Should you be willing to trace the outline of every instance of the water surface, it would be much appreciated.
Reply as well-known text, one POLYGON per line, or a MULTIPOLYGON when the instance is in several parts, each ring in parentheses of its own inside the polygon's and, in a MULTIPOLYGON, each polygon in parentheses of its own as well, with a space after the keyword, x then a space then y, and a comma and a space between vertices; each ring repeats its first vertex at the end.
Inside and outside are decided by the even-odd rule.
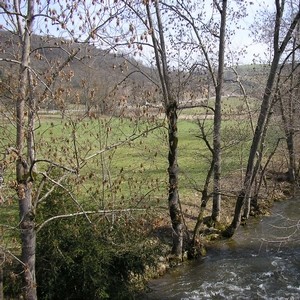
POLYGON ((271 216, 253 219, 248 222, 246 226, 241 226, 233 238, 215 243, 208 250, 207 256, 196 261, 184 265, 173 270, 161 278, 153 281, 150 285, 152 292, 148 293, 143 299, 157 299, 161 300, 168 299, 247 299, 300 299, 300 196, 293 199, 275 204, 271 216))

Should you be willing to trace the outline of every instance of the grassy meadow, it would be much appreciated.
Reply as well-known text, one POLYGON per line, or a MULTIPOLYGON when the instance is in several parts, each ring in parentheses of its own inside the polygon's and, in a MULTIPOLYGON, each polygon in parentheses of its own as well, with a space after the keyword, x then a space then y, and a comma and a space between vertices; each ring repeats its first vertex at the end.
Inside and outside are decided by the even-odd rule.
MULTIPOLYGON (((111 197, 115 199, 130 199, 132 204, 141 203, 141 198, 147 195, 147 205, 154 200, 167 198, 167 129, 164 120, 157 120, 153 122, 114 118, 90 119, 79 121, 72 117, 64 119, 44 117, 36 130, 37 160, 38 172, 45 172, 49 167, 51 161, 68 169, 78 170, 79 175, 74 177, 77 181, 75 194, 89 202, 90 195, 97 195, 98 201, 105 207, 112 204, 111 197)), ((195 120, 179 120, 178 126, 179 132, 179 149, 180 191, 182 199, 193 196, 195 189, 201 189, 212 155, 200 137, 200 130, 195 120)), ((224 140, 223 169, 224 174, 241 167, 251 136, 247 122, 237 122, 233 120, 228 120, 223 122, 224 140)), ((6 173, 8 180, 13 180, 14 162, 10 159, 6 173)), ((205 126, 208 133, 208 140, 212 141, 212 120, 207 120, 205 126)), ((13 143, 11 131, 9 137, 11 145, 13 143)))
MULTIPOLYGON (((167 212, 167 198, 168 182, 167 169, 168 165, 167 126, 165 120, 160 118, 144 119, 105 117, 90 119, 70 114, 62 118, 58 115, 42 116, 36 126, 35 134, 37 166, 39 174, 51 170, 49 177, 53 183, 58 182, 62 174, 68 174, 66 193, 68 201, 77 201, 81 209, 95 209, 160 208, 167 212)), ((201 134, 197 120, 204 126, 208 141, 212 144, 213 119, 203 119, 203 112, 196 110, 191 111, 183 110, 179 115, 178 130, 179 136, 178 153, 179 175, 179 191, 182 204, 189 204, 198 206, 200 202, 201 192, 211 160, 211 154, 204 141, 200 138, 201 134)), ((224 193, 231 193, 239 189, 244 170, 246 165, 252 134, 249 118, 236 118, 234 116, 229 118, 224 118, 222 125, 222 180, 224 184, 224 193), (235 178, 234 184, 228 187, 226 182, 231 178, 235 178)), ((4 203, 0 208, 2 222, 12 227, 17 225, 17 204, 14 186, 14 180, 15 156, 7 155, 4 160, 7 167, 5 171, 5 184, 1 190, 4 203)), ((5 148, 14 144, 15 129, 11 124, 3 123, 1 129, 3 138, 1 142, 1 152, 5 154, 5 148)), ((272 126, 270 130, 270 145, 266 150, 271 152, 279 134, 277 126, 272 126)), ((242 105, 237 99, 229 100, 226 107, 230 113, 240 111, 242 105)), ((44 180, 43 175, 36 175, 35 180, 36 190, 44 180)), ((43 189, 36 200, 40 199, 47 191, 43 189)), ((63 186, 66 181, 60 182, 63 186)))
MULTIPOLYGON (((167 140, 167 129, 164 120, 158 120, 154 122, 139 120, 138 122, 126 119, 111 118, 113 119, 88 120, 74 126, 70 121, 46 121, 39 130, 37 136, 40 137, 38 157, 45 157, 71 169, 81 166, 80 174, 84 179, 81 189, 85 191, 83 197, 85 198, 89 192, 96 193, 101 196, 100 202, 107 206, 106 199, 110 205, 112 198, 116 199, 115 205, 118 199, 130 199, 131 206, 136 203, 143 204, 142 200, 147 194, 147 205, 154 201, 167 199, 167 157, 168 153, 167 140), (110 148, 91 158, 95 154, 106 148, 110 148)), ((178 126, 179 134, 178 160, 180 181, 179 186, 182 199, 192 197, 196 190, 201 189, 210 163, 211 154, 200 137, 200 130, 195 120, 179 120, 178 126)), ((244 162, 251 135, 248 124, 244 122, 237 122, 233 120, 223 122, 224 140, 223 171, 225 175, 241 167, 244 162)), ((205 126, 208 133, 208 139, 212 142, 212 120, 207 120, 205 126)), ((38 167, 48 167, 48 163, 40 163, 38 167)))

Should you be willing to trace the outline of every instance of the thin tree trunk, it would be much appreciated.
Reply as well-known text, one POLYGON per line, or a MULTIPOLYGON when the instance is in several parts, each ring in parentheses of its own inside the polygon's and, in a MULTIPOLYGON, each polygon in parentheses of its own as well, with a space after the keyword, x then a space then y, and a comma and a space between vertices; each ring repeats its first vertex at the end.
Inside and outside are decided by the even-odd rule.
POLYGON ((249 217, 251 210, 251 195, 247 195, 249 196, 245 196, 245 200, 244 209, 242 217, 242 221, 247 220, 249 217))
POLYGON ((214 151, 208 140, 206 135, 205 132, 203 124, 201 124, 199 118, 198 120, 198 125, 201 131, 201 137, 205 143, 212 154, 212 157, 210 167, 207 173, 206 179, 203 187, 201 201, 200 210, 198 214, 197 221, 193 231, 193 236, 188 250, 188 254, 189 258, 193 258, 197 256, 198 255, 197 244, 197 238, 199 234, 202 223, 203 225, 204 214, 205 208, 206 210, 207 203, 210 197, 208 193, 209 185, 210 184, 213 173, 214 168, 213 151, 214 151))
POLYGON ((288 178, 289 182, 295 182, 296 178, 296 163, 295 159, 294 142, 294 133, 291 129, 288 133, 286 140, 287 144, 287 147, 289 155, 289 161, 288 174, 288 178))
MULTIPOLYGON (((196 244, 196 239, 199 234, 200 228, 203 222, 204 212, 207 205, 208 199, 209 201, 208 189, 212 174, 213 174, 214 162, 213 160, 212 160, 209 171, 208 171, 206 179, 202 193, 202 197, 201 202, 200 211, 198 215, 197 220, 193 233, 193 237, 191 243, 191 248, 194 248, 196 244)), ((192 252, 194 252, 193 249, 192 252)))
POLYGON ((4 258, 4 254, 1 249, 0 252, 1 250, 0 255, 0 300, 4 300, 4 296, 3 283, 3 272, 4 258))
POLYGON ((178 187, 178 164, 177 160, 178 152, 178 141, 177 118, 177 109, 176 105, 171 105, 167 111, 169 123, 169 153, 168 157, 169 165, 168 171, 169 177, 169 195, 168 199, 170 215, 172 224, 173 232, 173 242, 172 253, 177 256, 181 256, 183 247, 183 229, 182 214, 180 208, 179 202, 178 187))
MULTIPOLYGON (((16 162, 17 191, 19 202, 19 208, 21 244, 21 259, 23 263, 24 295, 24 299, 29 300, 33 300, 37 299, 35 269, 35 253, 36 243, 35 220, 35 210, 32 201, 32 183, 29 172, 30 167, 34 154, 32 132, 25 128, 25 102, 28 97, 32 97, 29 71, 30 59, 31 37, 33 26, 34 0, 27 1, 27 17, 25 26, 19 18, 18 21, 18 26, 20 41, 22 48, 22 59, 20 68, 18 97, 16 103, 16 112, 17 116, 16 121, 17 130, 16 143, 19 157, 16 162), (26 159, 22 151, 27 150, 26 159), (27 149, 24 143, 27 142, 27 149)), ((28 123, 32 125, 34 116, 30 110, 30 102, 29 107, 28 123)), ((16 11, 20 11, 20 7, 16 5, 16 11)))
POLYGON ((24 297, 27 300, 32 300, 37 299, 36 288, 35 265, 36 234, 35 227, 35 214, 33 210, 32 203, 32 182, 18 182, 18 194, 19 198, 20 218, 21 241, 22 245, 22 252, 21 259, 24 265, 24 297))
POLYGON ((295 154, 294 143, 294 103, 295 99, 294 82, 294 72, 296 61, 295 53, 297 45, 297 39, 299 35, 299 25, 298 23, 297 30, 297 37, 294 37, 293 43, 292 64, 292 70, 290 88, 291 86, 291 95, 289 98, 288 106, 289 126, 286 128, 288 129, 286 137, 289 156, 289 166, 288 170, 289 180, 291 182, 295 182, 296 166, 295 154))
POLYGON ((241 220, 241 214, 242 208, 246 200, 246 196, 250 193, 254 179, 255 163, 257 153, 260 143, 263 142, 262 138, 267 118, 269 113, 271 94, 272 89, 279 60, 279 54, 274 59, 272 64, 271 69, 269 76, 268 81, 263 100, 257 124, 252 143, 249 155, 247 167, 243 187, 238 196, 236 203, 233 221, 227 229, 225 233, 226 236, 232 236, 239 225, 241 220))
POLYGON ((218 6, 221 16, 220 34, 219 49, 219 55, 218 72, 216 90, 214 121, 213 144, 214 177, 213 192, 213 200, 212 217, 213 221, 220 221, 221 197, 221 188, 220 184, 221 176, 221 105, 223 85, 224 75, 224 67, 225 45, 226 26, 227 6, 227 0, 222 0, 222 8, 218 6))
MULTIPOLYGON (((289 160, 288 169, 288 180, 291 182, 295 182, 296 168, 295 152, 294 145, 294 104, 295 98, 294 83, 295 59, 295 53, 297 45, 296 44, 296 38, 294 38, 293 44, 292 63, 291 67, 292 69, 290 79, 290 93, 287 98, 287 106, 283 101, 283 99, 279 88, 278 95, 281 113, 286 140, 287 147, 289 160), (287 107, 285 110, 285 104, 287 107)), ((297 31, 299 31, 299 26, 297 26, 297 31)))

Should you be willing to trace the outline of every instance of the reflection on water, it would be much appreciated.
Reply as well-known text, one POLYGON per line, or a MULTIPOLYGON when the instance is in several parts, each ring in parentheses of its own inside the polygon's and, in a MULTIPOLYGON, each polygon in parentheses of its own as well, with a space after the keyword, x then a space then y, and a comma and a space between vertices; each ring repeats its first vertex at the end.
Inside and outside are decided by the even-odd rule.
POLYGON ((247 226, 240 227, 236 235, 231 240, 219 241, 210 248, 207 256, 198 261, 190 263, 174 270, 160 279, 153 281, 150 286, 153 291, 142 299, 146 299, 231 299, 300 299, 300 201, 300 197, 293 200, 277 203, 273 209, 272 216, 259 219, 250 220, 247 226))

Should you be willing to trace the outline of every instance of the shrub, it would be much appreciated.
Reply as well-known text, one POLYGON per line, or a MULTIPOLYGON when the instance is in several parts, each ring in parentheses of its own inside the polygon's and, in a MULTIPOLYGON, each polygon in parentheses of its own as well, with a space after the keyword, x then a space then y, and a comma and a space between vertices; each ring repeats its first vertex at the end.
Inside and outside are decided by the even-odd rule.
MULTIPOLYGON (((132 278, 140 278, 142 283, 146 265, 155 265, 154 254, 158 251, 158 247, 145 243, 146 230, 138 222, 123 216, 116 219, 112 222, 100 215, 91 217, 91 224, 84 216, 60 219, 50 222, 39 232, 37 242, 37 266, 36 271, 37 275, 38 295, 40 299, 73 299, 129 299, 133 297, 136 287, 133 283, 132 278)), ((51 216, 64 213, 70 209, 62 199, 66 196, 62 193, 46 202, 39 210, 39 223, 51 216)))

